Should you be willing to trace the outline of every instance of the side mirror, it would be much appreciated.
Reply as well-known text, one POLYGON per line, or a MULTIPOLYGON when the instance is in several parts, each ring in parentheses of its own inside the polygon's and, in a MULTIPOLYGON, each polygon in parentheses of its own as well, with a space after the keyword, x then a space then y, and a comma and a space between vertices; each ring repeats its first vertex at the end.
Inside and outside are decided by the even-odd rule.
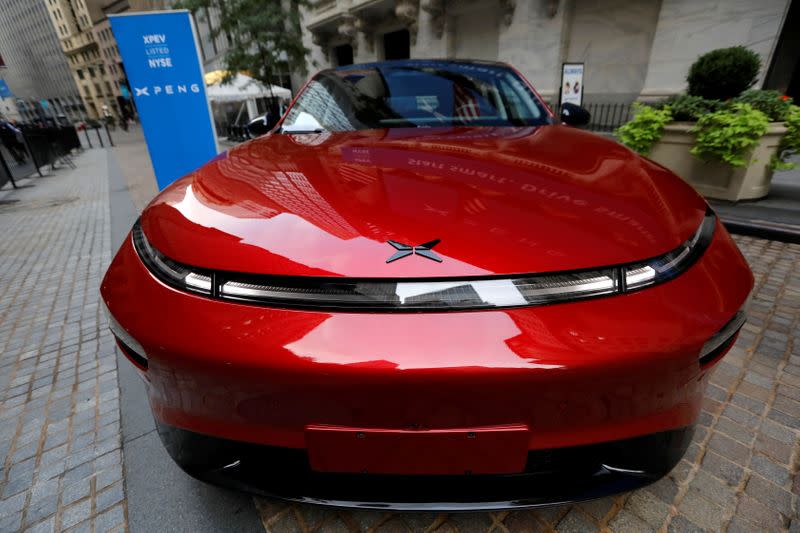
POLYGON ((260 136, 270 132, 275 126, 280 118, 280 114, 269 112, 255 118, 247 123, 247 130, 251 137, 260 137, 260 136))
POLYGON ((249 133, 252 137, 257 137, 265 134, 269 132, 274 124, 270 124, 269 113, 258 117, 252 120, 247 124, 246 128, 249 133))
POLYGON ((561 107, 560 120, 564 123, 571 126, 584 126, 589 124, 591 116, 588 110, 575 104, 569 103, 563 103, 561 107))

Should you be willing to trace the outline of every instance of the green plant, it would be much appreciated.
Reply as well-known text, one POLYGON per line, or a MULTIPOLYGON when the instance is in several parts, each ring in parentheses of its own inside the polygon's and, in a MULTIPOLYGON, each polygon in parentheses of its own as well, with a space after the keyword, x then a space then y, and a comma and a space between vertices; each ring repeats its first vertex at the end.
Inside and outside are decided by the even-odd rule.
POLYGON ((702 97, 685 94, 681 94, 672 96, 658 103, 655 107, 664 108, 668 106, 671 111, 673 120, 678 121, 696 121, 702 116, 706 114, 717 110, 721 106, 721 102, 714 100, 708 100, 702 97))
POLYGON ((755 53, 742 46, 714 50, 699 57, 690 68, 687 78, 689 86, 688 91, 690 95, 702 97, 711 100, 727 100, 735 97, 753 85, 757 78, 761 63, 760 57, 755 53))
POLYGON ((787 111, 784 123, 787 130, 778 147, 777 155, 772 158, 771 165, 774 170, 792 170, 797 164, 787 161, 789 155, 800 152, 800 106, 791 105, 787 111))
POLYGON ((746 153, 757 144, 759 140, 767 131, 769 120, 765 114, 744 103, 734 103, 719 110, 701 117, 691 131, 696 134, 695 146, 691 149, 691 153, 703 160, 722 162, 738 167, 747 166, 746 153))
POLYGON ((655 143, 660 139, 665 125, 673 119, 668 106, 661 109, 636 103, 634 106, 635 114, 633 119, 616 130, 615 134, 623 144, 640 154, 647 155, 655 143))
POLYGON ((766 114, 770 121, 777 122, 785 121, 792 106, 792 99, 775 90, 757 90, 756 89, 746 91, 734 99, 733 102, 740 102, 749 104, 752 107, 766 114))

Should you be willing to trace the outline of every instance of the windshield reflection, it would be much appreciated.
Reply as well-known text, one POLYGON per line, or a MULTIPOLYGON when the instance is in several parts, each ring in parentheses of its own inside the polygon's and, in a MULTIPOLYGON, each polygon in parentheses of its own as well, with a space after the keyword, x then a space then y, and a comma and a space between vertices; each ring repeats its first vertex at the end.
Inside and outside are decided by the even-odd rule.
POLYGON ((542 104, 527 84, 511 69, 497 65, 483 65, 478 69, 463 64, 430 62, 415 66, 389 64, 364 68, 325 71, 317 75, 308 85, 290 110, 281 128, 282 133, 319 133, 325 131, 345 131, 384 128, 452 127, 457 126, 532 126, 548 124, 549 116, 542 104))

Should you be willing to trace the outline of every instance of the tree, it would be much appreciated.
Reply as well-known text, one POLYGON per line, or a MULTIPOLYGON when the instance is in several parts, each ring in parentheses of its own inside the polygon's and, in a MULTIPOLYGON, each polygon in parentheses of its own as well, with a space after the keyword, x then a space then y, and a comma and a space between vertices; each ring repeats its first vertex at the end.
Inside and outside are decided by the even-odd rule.
POLYGON ((308 6, 310 0, 178 0, 176 7, 190 10, 199 20, 207 21, 212 13, 211 37, 225 36, 229 44, 224 57, 226 73, 222 82, 228 82, 239 72, 246 71, 248 75, 269 87, 277 82, 279 74, 289 66, 299 72, 305 73, 305 58, 309 50, 302 44, 300 8, 308 6))

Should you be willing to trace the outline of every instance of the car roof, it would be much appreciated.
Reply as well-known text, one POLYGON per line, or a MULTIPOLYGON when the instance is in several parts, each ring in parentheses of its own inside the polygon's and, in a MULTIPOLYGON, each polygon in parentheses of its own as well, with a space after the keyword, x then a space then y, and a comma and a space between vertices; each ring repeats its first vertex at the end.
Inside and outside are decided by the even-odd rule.
POLYGON ((431 59, 411 59, 380 61, 355 64, 331 68, 322 70, 321 72, 359 70, 368 68, 391 67, 421 67, 425 66, 458 65, 481 65, 508 68, 511 67, 507 64, 502 62, 478 60, 460 59, 441 59, 433 58, 431 59))

